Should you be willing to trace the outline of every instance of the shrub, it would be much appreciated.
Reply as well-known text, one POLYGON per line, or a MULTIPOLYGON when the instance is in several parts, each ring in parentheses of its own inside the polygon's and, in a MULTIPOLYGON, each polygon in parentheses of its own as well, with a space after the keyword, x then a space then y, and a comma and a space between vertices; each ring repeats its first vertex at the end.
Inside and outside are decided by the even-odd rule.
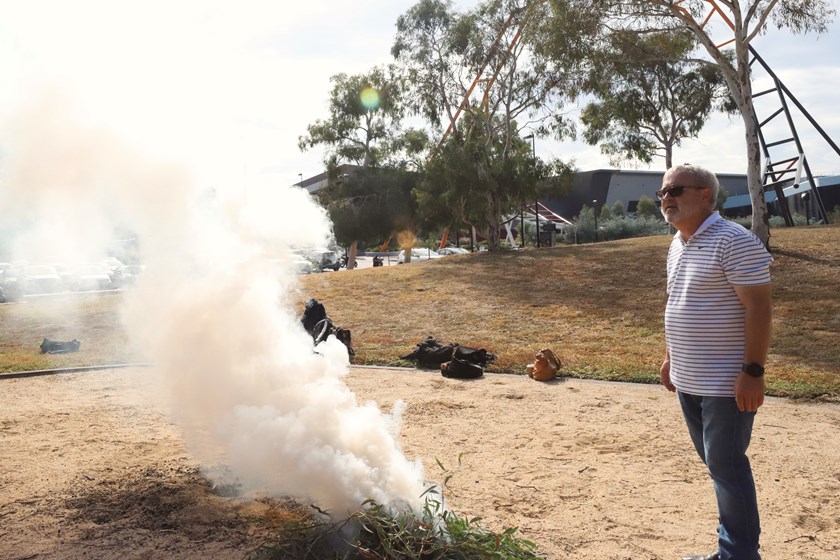
MULTIPOLYGON (((771 228, 775 228, 786 227, 786 226, 783 216, 771 216, 769 219, 769 224, 771 228)), ((752 221, 752 216, 747 216, 745 217, 729 218, 733 221, 741 225, 747 229, 751 229, 752 221)), ((795 226, 805 226, 808 221, 805 216, 797 213, 792 214, 793 221, 795 226)), ((815 223, 813 219, 811 223, 815 223)))
MULTIPOLYGON (((598 240, 602 241, 664 234, 668 234, 668 225, 663 221, 656 218, 632 218, 622 215, 598 222, 598 240)), ((595 229, 594 210, 585 205, 574 221, 574 227, 565 228, 562 240, 566 243, 586 243, 595 241, 595 229)))
POLYGON ((646 219, 642 218, 634 219, 623 217, 614 218, 603 223, 599 223, 599 240, 612 240, 657 235, 662 235, 668 233, 668 227, 666 223, 657 219, 646 219))
POLYGON ((636 213, 640 218, 652 219, 656 218, 660 215, 659 208, 654 200, 642 194, 637 204, 636 213))
POLYGON ((577 217, 573 220, 574 226, 565 228, 563 238, 564 242, 569 243, 580 243, 593 242, 595 239, 595 220, 594 209, 588 206, 584 205, 577 217))

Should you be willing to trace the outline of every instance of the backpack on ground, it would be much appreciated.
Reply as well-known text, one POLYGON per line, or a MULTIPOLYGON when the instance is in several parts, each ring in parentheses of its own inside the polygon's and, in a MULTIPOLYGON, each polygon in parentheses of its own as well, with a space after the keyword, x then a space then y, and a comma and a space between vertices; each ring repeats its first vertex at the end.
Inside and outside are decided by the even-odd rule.
POLYGON ((332 321, 326 313, 324 305, 314 299, 310 299, 307 303, 302 317, 300 321, 304 329, 311 335, 316 346, 327 339, 329 335, 334 335, 346 346, 350 356, 356 356, 351 344, 351 331, 345 328, 337 327, 332 321))
POLYGON ((476 364, 454 357, 451 361, 441 364, 441 373, 444 377, 460 379, 471 379, 483 377, 483 368, 476 364))

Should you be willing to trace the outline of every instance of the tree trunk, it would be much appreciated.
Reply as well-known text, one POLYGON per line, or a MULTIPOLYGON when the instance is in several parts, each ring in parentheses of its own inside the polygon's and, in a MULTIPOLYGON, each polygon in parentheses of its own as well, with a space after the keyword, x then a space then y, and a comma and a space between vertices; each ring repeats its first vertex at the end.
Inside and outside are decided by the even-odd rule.
POLYGON ((745 134, 748 164, 747 169, 747 182, 751 200, 752 213, 751 230, 765 246, 769 246, 770 231, 769 226, 769 215, 763 189, 761 173, 761 155, 756 116, 751 102, 743 115, 745 126, 745 134))
POLYGON ((488 202, 487 216, 488 230, 487 234, 488 246, 488 251, 498 251, 501 249, 500 240, 500 214, 499 209, 500 205, 498 194, 491 192, 487 192, 488 202))
MULTIPOLYGON (((752 215, 751 230, 765 246, 768 246, 770 234, 769 229, 769 218, 763 190, 761 171, 761 154, 758 130, 758 122, 752 97, 752 86, 748 56, 748 45, 743 42, 736 42, 736 58, 737 64, 735 80, 737 93, 734 97, 744 122, 745 140, 747 152, 747 183, 751 201, 752 215)), ((730 92, 734 89, 730 83, 730 92)))
MULTIPOLYGON (((747 153, 747 182, 752 208, 752 231, 767 247, 770 237, 768 212, 763 190, 761 171, 761 154, 758 133, 758 123, 752 98, 752 86, 749 59, 749 30, 742 27, 743 19, 735 12, 733 16, 733 25, 735 53, 734 65, 725 57, 700 25, 689 16, 687 22, 684 8, 671 1, 657 0, 657 4, 669 10, 677 18, 687 23, 721 71, 744 122, 747 153)), ((731 13, 739 8, 737 2, 726 2, 731 13)), ((754 8, 757 2, 747 2, 754 8)))
POLYGON ((673 143, 665 143, 664 147, 665 153, 665 166, 666 170, 670 169, 673 165, 673 143))
POLYGON ((355 240, 351 243, 348 255, 347 270, 353 270, 356 265, 356 259, 358 247, 358 241, 355 240))

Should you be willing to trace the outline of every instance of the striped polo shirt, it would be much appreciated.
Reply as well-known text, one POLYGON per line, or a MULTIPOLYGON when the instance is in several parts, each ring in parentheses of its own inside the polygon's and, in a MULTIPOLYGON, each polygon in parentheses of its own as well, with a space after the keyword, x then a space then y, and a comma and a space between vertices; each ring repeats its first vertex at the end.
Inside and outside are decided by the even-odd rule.
POLYGON ((720 216, 718 212, 714 212, 686 242, 677 232, 670 247, 667 262, 667 289, 668 297, 665 314, 665 334, 670 357, 670 380, 679 392, 703 396, 734 396, 734 382, 740 371, 743 360, 745 310, 734 290, 734 286, 761 285, 770 283, 769 265, 773 259, 759 240, 745 228, 720 216))

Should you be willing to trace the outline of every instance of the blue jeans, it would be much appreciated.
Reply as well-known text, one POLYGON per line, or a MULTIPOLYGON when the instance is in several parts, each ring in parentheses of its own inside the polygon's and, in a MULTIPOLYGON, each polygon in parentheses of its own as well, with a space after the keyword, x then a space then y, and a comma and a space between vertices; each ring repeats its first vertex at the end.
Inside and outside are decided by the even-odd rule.
POLYGON ((750 464, 746 451, 749 446, 755 413, 739 411, 734 397, 710 397, 698 396, 677 392, 690 436, 699 455, 707 467, 714 484, 719 516, 718 534, 719 538, 719 551, 721 560, 761 560, 758 552, 760 528, 755 486, 750 464))

